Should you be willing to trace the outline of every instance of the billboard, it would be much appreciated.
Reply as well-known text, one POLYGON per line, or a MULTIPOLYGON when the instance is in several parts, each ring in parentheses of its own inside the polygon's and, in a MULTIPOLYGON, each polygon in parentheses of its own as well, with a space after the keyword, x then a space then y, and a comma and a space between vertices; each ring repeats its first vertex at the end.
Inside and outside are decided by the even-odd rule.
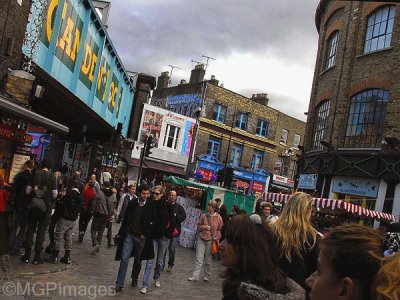
MULTIPOLYGON (((33 60, 36 64, 54 78, 111 125, 115 128, 118 122, 123 124, 122 134, 126 136, 134 99, 134 89, 110 39, 100 20, 89 1, 79 0, 49 0, 46 7, 32 6, 32 15, 27 27, 27 37, 34 33, 40 35, 35 37, 39 39, 33 60), (41 31, 35 30, 36 22, 43 14, 43 25, 41 31)), ((24 46, 23 51, 28 57, 32 51, 32 43, 27 42, 24 46)))

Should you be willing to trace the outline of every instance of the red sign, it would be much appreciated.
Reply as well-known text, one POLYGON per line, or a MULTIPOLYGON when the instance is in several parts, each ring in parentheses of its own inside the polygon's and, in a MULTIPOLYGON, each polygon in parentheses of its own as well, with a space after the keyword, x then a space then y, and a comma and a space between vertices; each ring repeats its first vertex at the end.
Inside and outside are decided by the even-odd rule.
POLYGON ((244 187, 242 188, 246 189, 250 186, 249 185, 248 183, 243 181, 237 180, 236 183, 237 187, 244 187))
POLYGON ((202 173, 200 174, 204 177, 200 180, 204 181, 207 181, 208 182, 212 180, 212 178, 213 172, 209 170, 202 169, 198 169, 198 171, 196 172, 202 173))
POLYGON ((258 192, 263 193, 264 189, 264 184, 259 182, 253 182, 252 187, 252 191, 254 192, 258 192))
POLYGON ((15 129, 7 126, 1 125, 0 126, 0 137, 10 140, 22 143, 31 143, 33 139, 32 136, 28 134, 24 131, 15 129))

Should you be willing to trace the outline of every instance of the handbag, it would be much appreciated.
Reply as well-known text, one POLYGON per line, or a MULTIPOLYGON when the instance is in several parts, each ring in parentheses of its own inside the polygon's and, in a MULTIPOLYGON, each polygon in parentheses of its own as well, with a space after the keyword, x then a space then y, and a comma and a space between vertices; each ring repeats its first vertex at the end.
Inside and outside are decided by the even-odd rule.
POLYGON ((214 255, 218 253, 219 251, 219 244, 220 246, 219 240, 213 240, 212 245, 212 255, 214 255))

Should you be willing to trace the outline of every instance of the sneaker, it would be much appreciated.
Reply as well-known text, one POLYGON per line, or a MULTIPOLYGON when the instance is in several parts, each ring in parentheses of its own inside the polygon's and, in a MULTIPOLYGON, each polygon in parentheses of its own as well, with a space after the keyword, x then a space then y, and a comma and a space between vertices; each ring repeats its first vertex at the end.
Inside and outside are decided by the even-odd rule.
POLYGON ((147 292, 147 288, 145 287, 143 287, 140 291, 141 294, 146 294, 147 292))
POLYGON ((169 265, 166 270, 166 272, 172 272, 172 266, 169 265))
POLYGON ((203 281, 208 282, 206 281, 210 281, 209 280, 207 276, 204 276, 203 279, 203 281))
POLYGON ((119 293, 122 292, 123 287, 119 286, 115 286, 114 289, 115 293, 119 293))
POLYGON ((161 286, 160 281, 156 280, 154 283, 155 287, 159 288, 161 286))
POLYGON ((92 250, 91 254, 93 255, 98 254, 100 249, 99 246, 100 245, 95 245, 92 250))
POLYGON ((194 282, 194 281, 198 281, 200 279, 193 277, 195 276, 192 276, 188 278, 189 281, 194 282))

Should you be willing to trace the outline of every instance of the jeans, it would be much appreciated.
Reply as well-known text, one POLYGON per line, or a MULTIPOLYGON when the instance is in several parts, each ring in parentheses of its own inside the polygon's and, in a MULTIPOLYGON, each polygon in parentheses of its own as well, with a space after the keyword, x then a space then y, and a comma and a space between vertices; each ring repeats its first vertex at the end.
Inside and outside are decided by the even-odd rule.
POLYGON ((90 213, 86 212, 82 212, 80 215, 79 220, 79 230, 80 234, 81 232, 85 233, 87 229, 89 223, 92 216, 90 213))
POLYGON ((124 284, 131 254, 134 250, 134 262, 132 270, 132 274, 131 276, 133 281, 137 280, 139 274, 141 269, 141 260, 140 256, 144 246, 145 241, 135 236, 131 233, 128 233, 124 240, 122 248, 121 259, 117 277, 116 285, 122 287, 124 286, 124 284))
POLYGON ((12 223, 10 229, 9 251, 14 254, 19 253, 20 249, 21 248, 24 241, 25 241, 25 237, 27 229, 27 221, 28 213, 27 209, 23 208, 20 208, 15 210, 12 219, 12 223))
POLYGON ((96 245, 101 245, 102 237, 103 239, 103 234, 107 225, 107 217, 105 216, 93 216, 93 218, 91 226, 91 232, 92 244, 93 248, 96 245))
POLYGON ((195 269, 192 276, 198 280, 200 276, 201 270, 203 264, 203 260, 205 260, 204 265, 204 276, 209 276, 211 271, 211 262, 212 250, 211 245, 212 247, 212 241, 205 241, 203 240, 199 237, 197 241, 196 252, 196 260, 195 269))
POLYGON ((168 251, 169 257, 168 262, 168 266, 169 266, 173 267, 174 265, 175 257, 175 253, 179 238, 179 236, 178 236, 171 238, 169 244, 168 251))
MULTIPOLYGON (((169 240, 170 239, 158 239, 153 241, 154 249, 156 256, 156 265, 154 271, 153 279, 155 280, 159 279, 161 275, 160 273, 162 269, 164 261, 164 257, 168 246, 169 240)), ((152 260, 147 260, 143 280, 143 287, 148 287, 148 282, 150 278, 151 271, 154 261, 154 259, 150 259, 152 260)))
POLYGON ((67 250, 72 250, 72 233, 75 225, 75 221, 71 221, 61 218, 57 223, 55 227, 55 233, 54 238, 55 250, 60 250, 61 246, 62 240, 64 240, 64 249, 67 250))
POLYGON ((26 248, 31 248, 33 245, 34 234, 36 233, 35 248, 35 253, 40 254, 43 248, 43 244, 45 240, 45 236, 50 222, 52 209, 48 209, 43 216, 40 212, 38 215, 37 209, 34 208, 28 211, 28 226, 26 234, 26 248))

